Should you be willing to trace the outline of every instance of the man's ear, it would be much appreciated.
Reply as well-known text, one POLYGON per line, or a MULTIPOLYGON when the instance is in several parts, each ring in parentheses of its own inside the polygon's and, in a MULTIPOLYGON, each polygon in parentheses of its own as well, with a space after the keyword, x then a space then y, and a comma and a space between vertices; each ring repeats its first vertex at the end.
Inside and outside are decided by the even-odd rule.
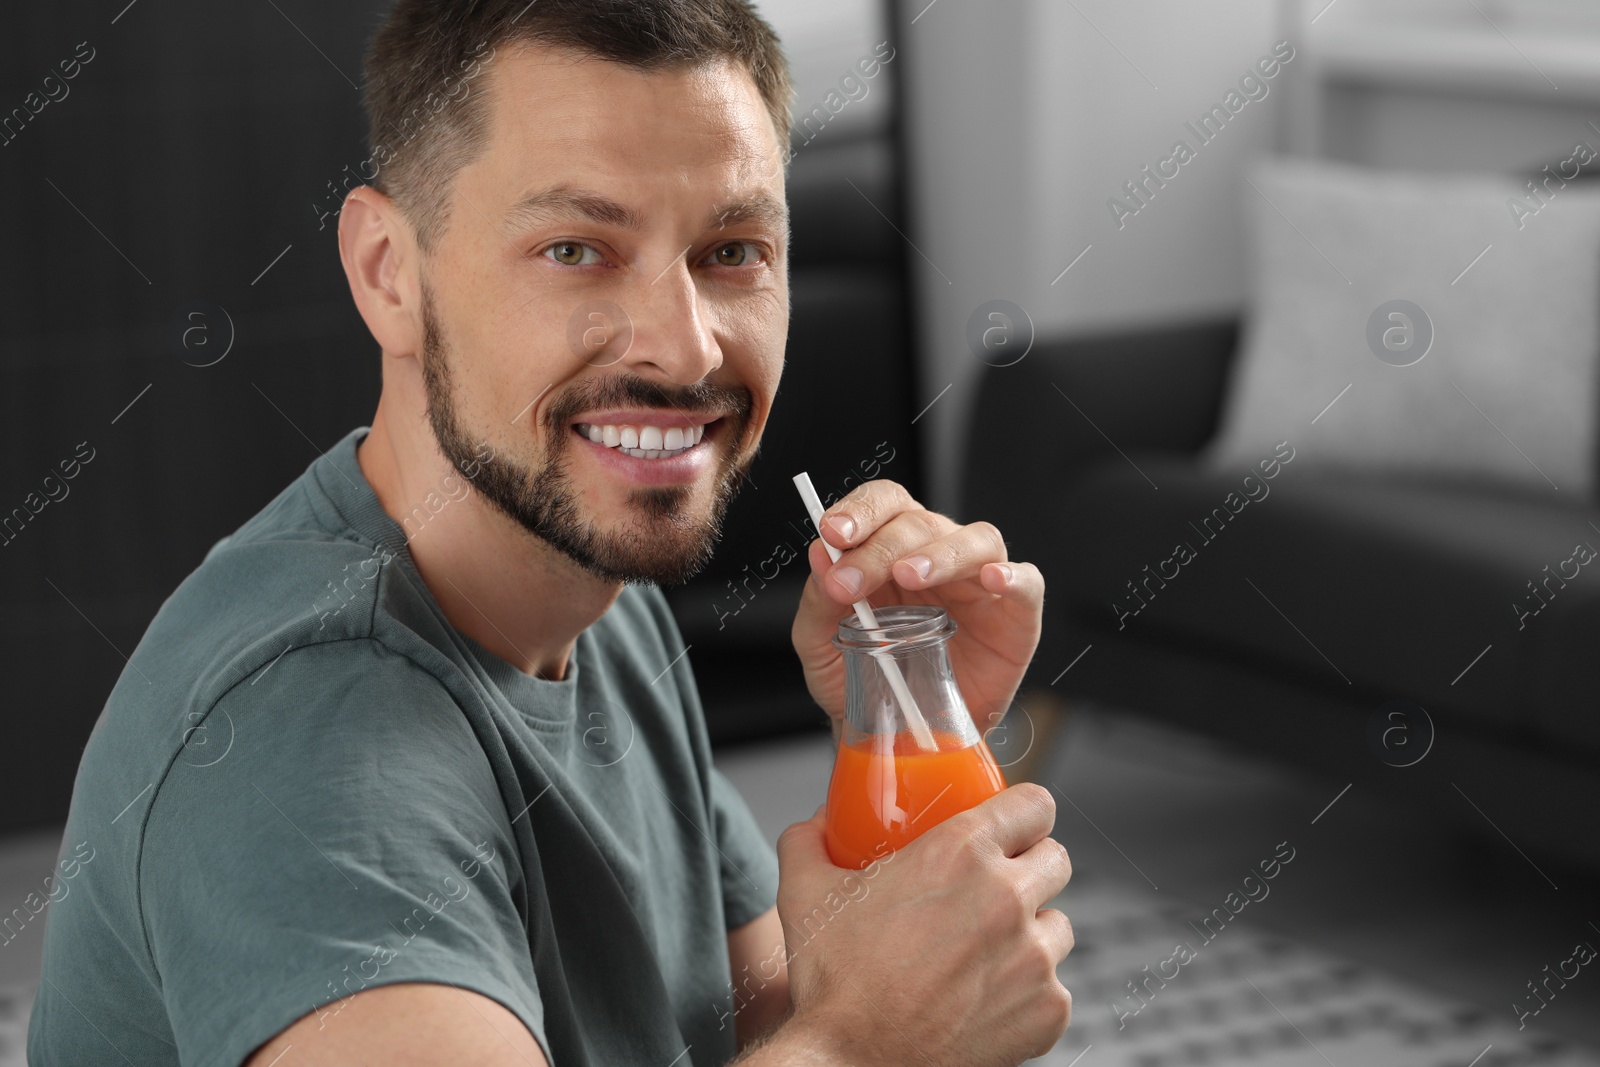
POLYGON ((406 358, 421 351, 422 323, 416 266, 418 259, 410 230, 392 199, 370 186, 359 186, 348 192, 337 224, 340 257, 357 308, 384 354, 406 358))

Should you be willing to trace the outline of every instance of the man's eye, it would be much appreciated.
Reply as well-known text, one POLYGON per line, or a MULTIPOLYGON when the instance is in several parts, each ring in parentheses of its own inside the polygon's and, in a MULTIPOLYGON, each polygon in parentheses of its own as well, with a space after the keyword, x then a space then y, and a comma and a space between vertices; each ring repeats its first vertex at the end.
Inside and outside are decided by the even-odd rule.
POLYGON ((563 265, 591 265, 602 261, 598 252, 590 246, 578 242, 564 241, 551 246, 544 251, 544 255, 563 265))
POLYGON ((762 252, 759 246, 748 242, 731 242, 718 247, 712 255, 711 259, 719 265, 732 267, 752 265, 761 261, 762 252))

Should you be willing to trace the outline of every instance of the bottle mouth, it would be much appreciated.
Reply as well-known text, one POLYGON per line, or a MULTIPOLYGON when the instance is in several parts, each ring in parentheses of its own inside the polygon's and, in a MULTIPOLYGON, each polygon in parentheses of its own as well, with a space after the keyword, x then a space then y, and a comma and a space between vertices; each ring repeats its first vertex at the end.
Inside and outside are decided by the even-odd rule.
POLYGON ((854 612, 840 620, 832 645, 842 650, 877 650, 892 651, 919 646, 934 640, 947 638, 956 631, 956 624, 943 609, 930 605, 898 605, 872 609, 879 626, 863 627, 854 612))

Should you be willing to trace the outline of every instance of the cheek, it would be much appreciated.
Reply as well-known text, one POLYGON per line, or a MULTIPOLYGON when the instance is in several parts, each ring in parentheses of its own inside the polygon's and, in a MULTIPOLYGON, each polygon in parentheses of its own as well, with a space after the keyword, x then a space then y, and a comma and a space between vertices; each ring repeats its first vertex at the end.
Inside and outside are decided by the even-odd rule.
POLYGON ((715 332, 722 351, 723 365, 717 376, 725 382, 740 384, 750 391, 753 403, 753 422, 758 426, 764 422, 777 388, 783 365, 788 318, 784 293, 745 294, 741 300, 728 302, 717 308, 715 332))
POLYGON ((770 418, 778 389, 784 361, 784 341, 787 331, 782 331, 767 340, 769 345, 753 363, 750 376, 745 380, 754 400, 753 423, 762 431, 770 418))
POLYGON ((786 291, 763 294, 735 312, 730 318, 729 335, 741 364, 740 373, 759 401, 769 400, 776 390, 783 367, 785 346, 788 332, 788 315, 786 291))
MULTIPOLYGON (((531 373, 542 385, 580 372, 585 366, 583 344, 584 330, 598 328, 583 319, 585 301, 577 296, 556 293, 533 295, 513 291, 495 316, 498 323, 492 342, 507 361, 504 365, 511 374, 522 376, 531 373), (580 347, 575 350, 570 346, 574 339, 580 347)), ((604 366, 609 357, 601 357, 595 365, 604 366)))
MULTIPOLYGON (((461 401, 471 411, 498 412, 504 407, 504 420, 519 412, 543 390, 553 390, 582 369, 584 364, 567 349, 568 319, 579 301, 556 294, 536 295, 506 287, 502 277, 473 292, 463 288, 453 294, 452 320, 444 329, 454 388, 461 401)), ((518 425, 526 429, 529 416, 524 414, 518 425)))

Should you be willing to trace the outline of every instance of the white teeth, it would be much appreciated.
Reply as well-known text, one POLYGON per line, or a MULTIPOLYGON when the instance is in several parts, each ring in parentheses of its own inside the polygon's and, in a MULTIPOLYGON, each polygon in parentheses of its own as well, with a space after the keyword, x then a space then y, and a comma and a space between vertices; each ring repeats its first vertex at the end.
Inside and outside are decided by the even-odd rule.
POLYGON ((617 449, 636 458, 655 459, 676 455, 700 443, 705 437, 705 425, 664 427, 649 425, 634 426, 617 424, 597 425, 580 423, 577 427, 578 432, 593 442, 617 449))

